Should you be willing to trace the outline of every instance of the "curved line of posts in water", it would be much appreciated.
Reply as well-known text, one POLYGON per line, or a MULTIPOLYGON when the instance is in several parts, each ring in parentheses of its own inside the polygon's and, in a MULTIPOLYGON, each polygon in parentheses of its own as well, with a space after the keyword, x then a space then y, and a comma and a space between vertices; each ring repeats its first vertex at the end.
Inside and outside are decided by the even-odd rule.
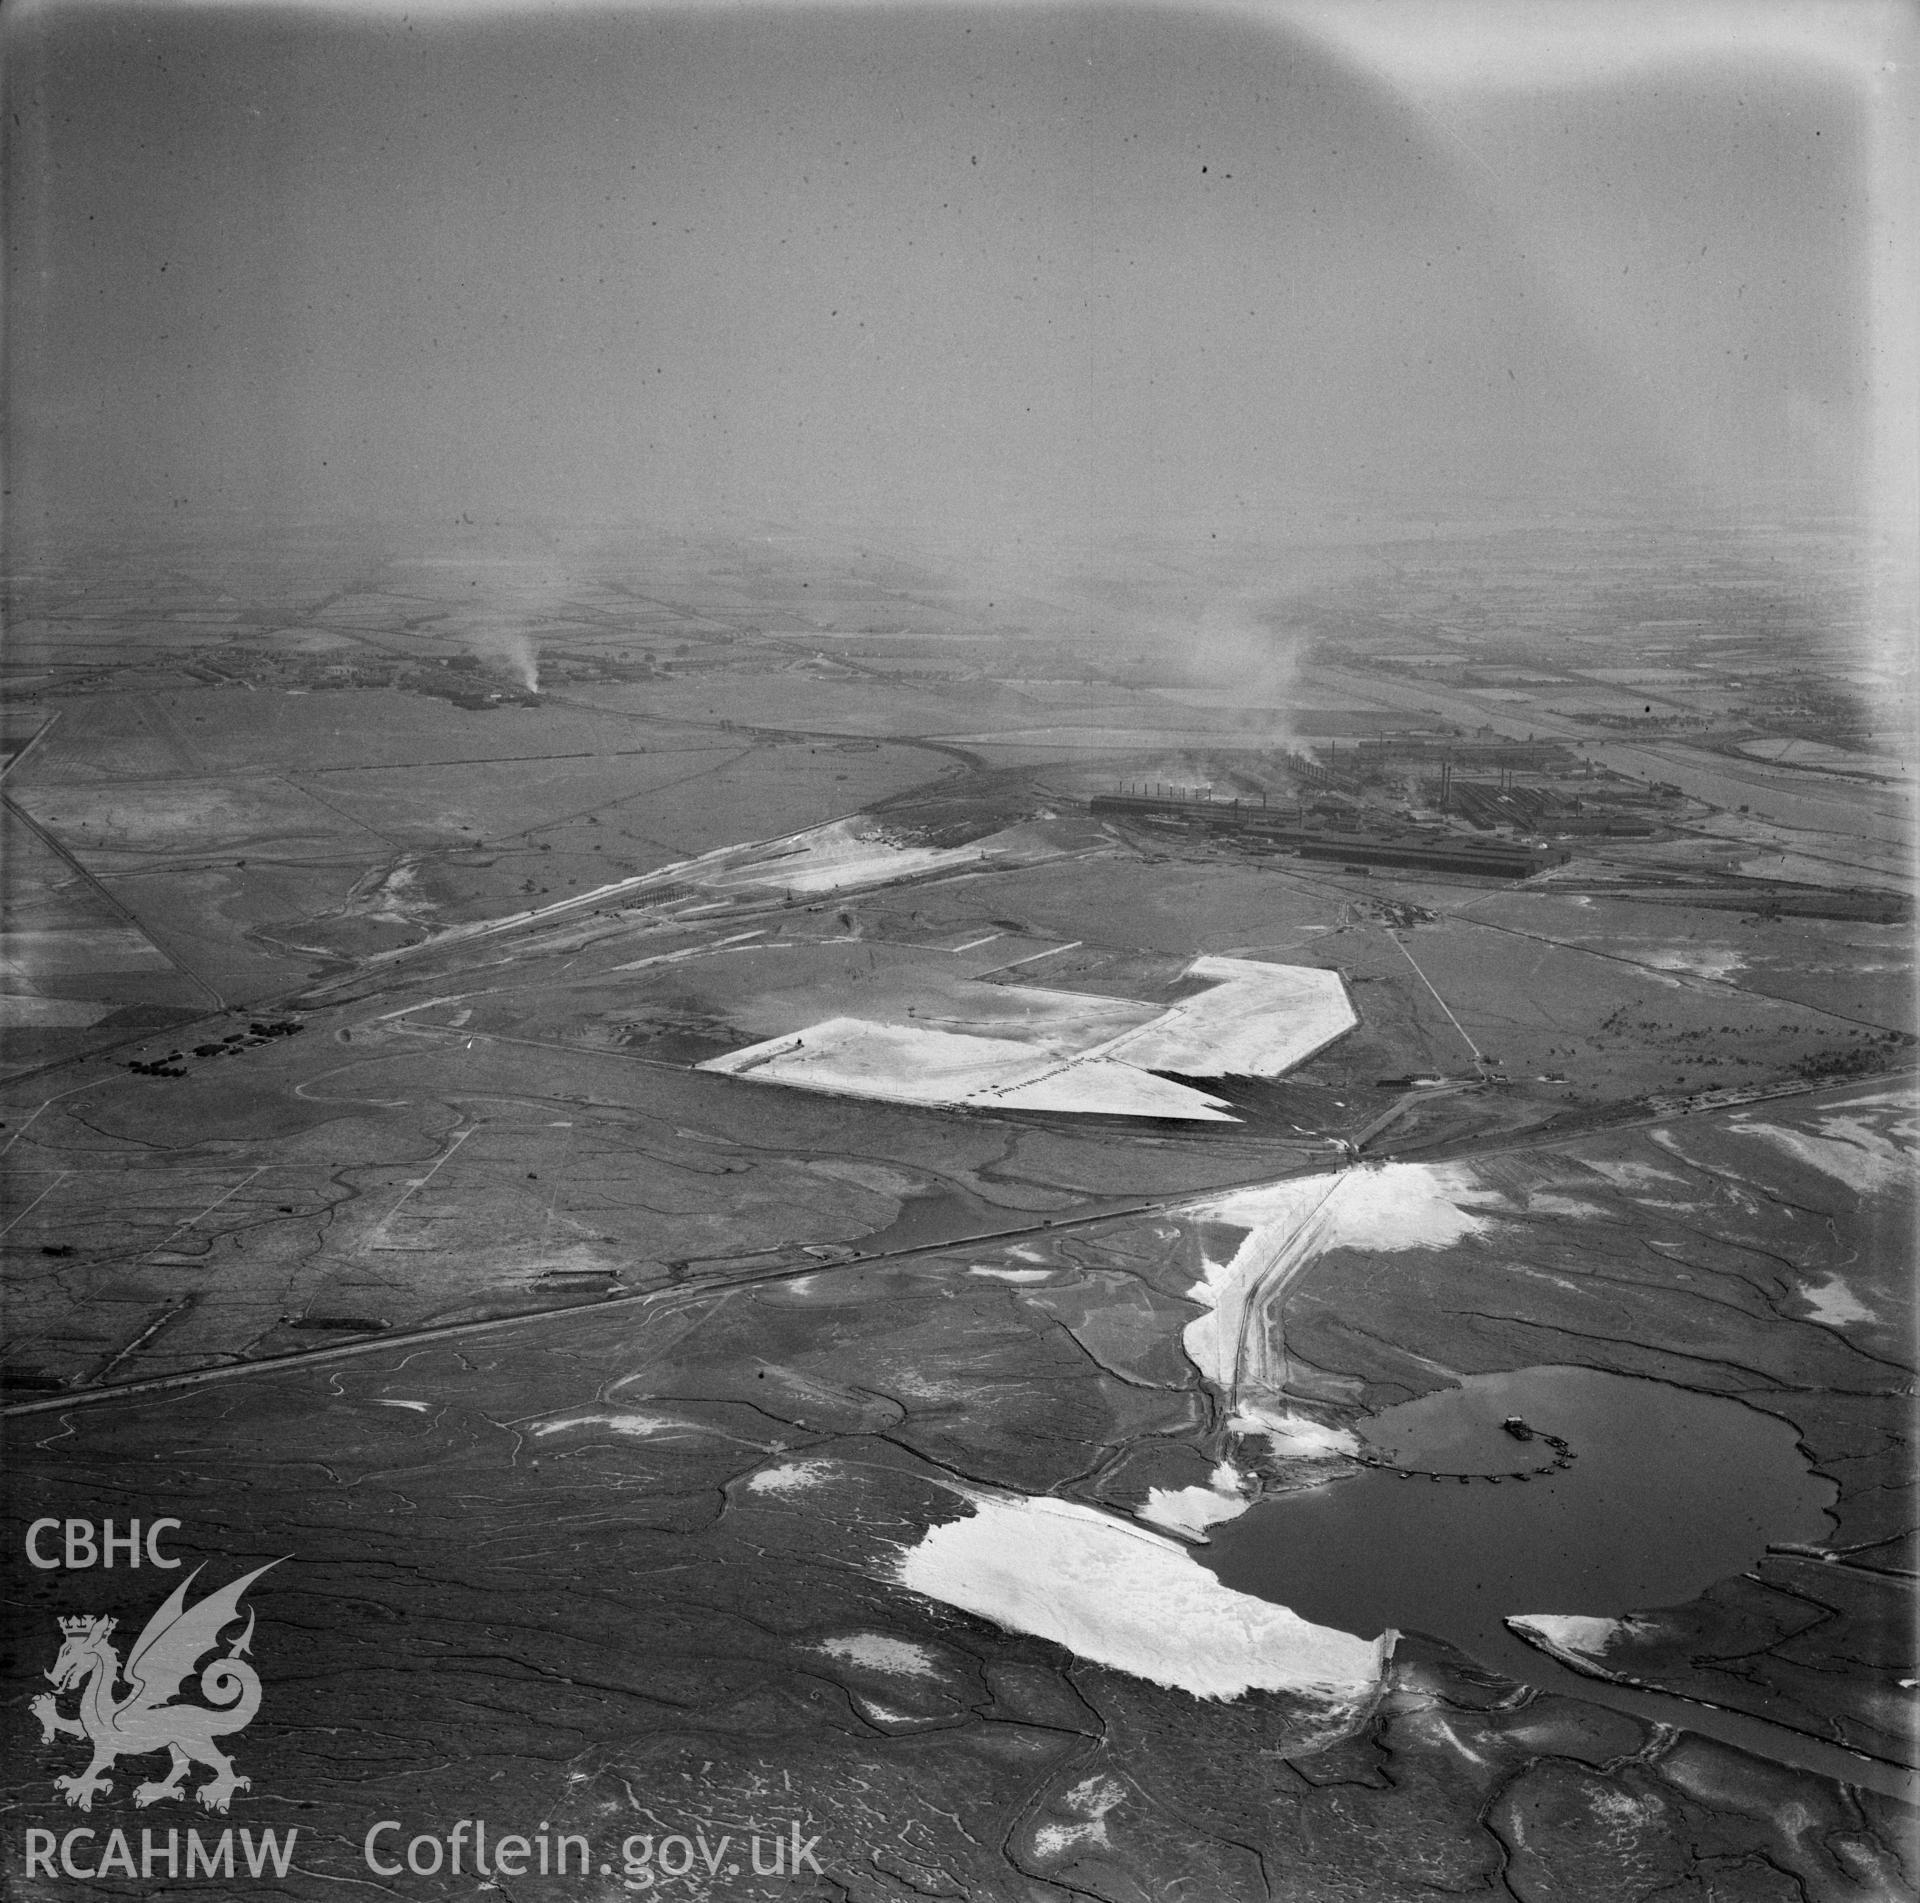
POLYGON ((1434 1482, 1453 1480, 1463 1485, 1478 1481, 1496 1485, 1504 1481, 1523 1483, 1561 1471, 1571 1466, 1575 1457, 1567 1441, 1560 1436, 1536 1430, 1534 1437, 1553 1450, 1553 1458, 1545 1464, 1534 1468, 1503 1473, 1445 1471, 1403 1466, 1388 1459, 1363 1453, 1349 1456, 1356 1464, 1377 1470, 1398 1474, 1403 1479, 1424 1478, 1434 1482))

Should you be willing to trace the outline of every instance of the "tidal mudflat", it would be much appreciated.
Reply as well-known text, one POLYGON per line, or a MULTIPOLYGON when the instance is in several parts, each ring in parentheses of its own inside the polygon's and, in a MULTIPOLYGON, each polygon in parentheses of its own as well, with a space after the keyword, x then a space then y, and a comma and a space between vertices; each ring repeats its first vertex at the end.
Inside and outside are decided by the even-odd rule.
POLYGON ((1527 1683, 1530 1667, 1521 1639, 1608 1627, 1644 1609, 1683 1604, 1720 1580, 1746 1572, 1774 1546, 1815 1546, 1828 1534, 1834 1485, 1811 1472, 1791 1423, 1730 1398, 1591 1368, 1561 1366, 1479 1376, 1388 1410, 1359 1425, 1361 1452, 1380 1463, 1338 1482, 1276 1495, 1212 1532, 1207 1562, 1224 1582, 1285 1604, 1313 1620, 1353 1631, 1408 1630, 1443 1638, 1491 1669, 1527 1683))

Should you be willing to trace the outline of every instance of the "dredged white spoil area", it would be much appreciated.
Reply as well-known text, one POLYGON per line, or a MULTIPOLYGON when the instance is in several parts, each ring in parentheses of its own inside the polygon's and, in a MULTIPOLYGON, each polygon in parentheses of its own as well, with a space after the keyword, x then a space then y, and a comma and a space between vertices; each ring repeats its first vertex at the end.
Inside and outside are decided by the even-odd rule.
POLYGON ((1485 1230, 1491 1219, 1480 1208, 1505 1199, 1480 1185, 1466 1164, 1385 1163, 1273 1184, 1186 1206, 1187 1215, 1245 1231, 1230 1258, 1204 1258, 1205 1275, 1187 1294, 1209 1308, 1182 1333, 1185 1352, 1201 1373, 1230 1403, 1236 1431, 1265 1433, 1279 1452, 1297 1454, 1355 1452, 1359 1445, 1351 1435, 1290 1413, 1283 1404, 1284 1372, 1263 1310, 1291 1279, 1321 1254, 1343 1246, 1380 1252, 1445 1248, 1485 1230))
POLYGON ((1600 1662, 1615 1640, 1635 1630, 1634 1622, 1628 1619, 1574 1615, 1538 1614, 1508 1616, 1504 1622, 1507 1627, 1545 1652, 1577 1670, 1609 1677, 1614 1676, 1600 1662))
POLYGON ((1205 1527, 1238 1517, 1250 1505, 1249 1482, 1230 1461, 1217 1464, 1206 1485, 1174 1489, 1151 1487, 1137 1517, 1199 1541, 1205 1539, 1205 1527))
POLYGON ((971 1104, 1188 1120, 1233 1120, 1218 1099, 1125 1065, 1050 1056, 1017 1038, 972 1035, 922 1027, 840 1016, 702 1063, 700 1069, 827 1093, 927 1105, 971 1104))
POLYGON ((1285 1608, 1224 1587, 1177 1542, 1082 1505, 1048 1497, 1012 1499, 973 1494, 974 1512, 964 1519, 932 1527, 895 1565, 897 1583, 1013 1630, 1052 1640, 1083 1658, 1201 1698, 1229 1700, 1255 1690, 1305 1695, 1342 1714, 1362 1712, 1378 1694, 1397 1634, 1388 1632, 1373 1640, 1309 1623, 1285 1608))
MULTIPOLYGON (((1184 1206, 1187 1218, 1244 1231, 1230 1257, 1203 1256, 1205 1275, 1187 1294, 1208 1309, 1182 1332, 1186 1355, 1227 1403, 1230 1430, 1241 1436, 1260 1435, 1276 1455, 1300 1460, 1350 1455, 1361 1451, 1355 1434, 1291 1410, 1284 1400, 1284 1349, 1277 1349, 1265 1309, 1293 1277, 1326 1250, 1349 1245, 1378 1251, 1446 1247, 1488 1226, 1475 1204, 1504 1199, 1478 1186, 1465 1165, 1385 1164, 1271 1184, 1184 1206)), ((1255 1504, 1260 1492, 1230 1461, 1222 1461, 1204 1486, 1150 1489, 1137 1517, 1198 1542, 1206 1542, 1208 1527, 1235 1519, 1255 1504)))
POLYGON ((1157 1074, 1271 1076, 1284 1073, 1357 1023, 1338 972, 1203 956, 1185 974, 1213 981, 1206 990, 1166 1008, 1147 1022, 1104 1035, 1115 1007, 1103 999, 1100 1011, 1075 1010, 1072 994, 996 986, 989 1010, 984 1002, 976 1035, 943 996, 945 1029, 841 1015, 706 1061, 698 1068, 802 1089, 903 1102, 1206 1121, 1236 1121, 1222 1099, 1157 1074), (1031 1005, 1030 1028, 1006 1018, 1010 998, 1031 1005))
POLYGON ((679 879, 722 891, 743 887, 768 887, 798 896, 813 896, 889 883, 899 879, 952 870, 994 856, 991 844, 977 843, 951 848, 918 847, 891 839, 859 817, 826 823, 785 840, 726 848, 667 870, 679 879))
POLYGON ((1294 1068, 1358 1023, 1339 972, 1315 967, 1288 966, 1204 955, 1188 965, 1186 976, 1213 980, 1212 988, 1174 1005, 1152 1023, 1120 1037, 1107 1047, 1107 1054, 1137 1068, 1196 1076, 1274 1077, 1294 1068))

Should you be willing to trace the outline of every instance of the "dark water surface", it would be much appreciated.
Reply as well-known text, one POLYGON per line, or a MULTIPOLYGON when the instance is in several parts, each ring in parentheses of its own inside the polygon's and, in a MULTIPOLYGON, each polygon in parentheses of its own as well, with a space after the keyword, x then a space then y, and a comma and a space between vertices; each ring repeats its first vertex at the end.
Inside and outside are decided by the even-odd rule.
POLYGON ((1507 1414, 1566 1439, 1574 1457, 1570 1468, 1526 1483, 1433 1481, 1374 1470, 1306 1492, 1269 1498, 1224 1526, 1195 1555, 1232 1588, 1286 1605, 1309 1620, 1371 1637, 1388 1626, 1438 1636, 1508 1676, 1538 1683, 1540 1655, 1503 1628, 1506 1615, 1550 1613, 1607 1616, 1686 1603, 1715 1582, 1748 1568, 1771 1542, 1818 1542, 1829 1533, 1834 1486, 1810 1471, 1791 1424, 1738 1402, 1652 1381, 1566 1365, 1483 1376, 1380 1414, 1361 1429, 1369 1449, 1399 1465, 1503 1475, 1553 1458, 1539 1441, 1519 1444, 1500 1429, 1507 1414))

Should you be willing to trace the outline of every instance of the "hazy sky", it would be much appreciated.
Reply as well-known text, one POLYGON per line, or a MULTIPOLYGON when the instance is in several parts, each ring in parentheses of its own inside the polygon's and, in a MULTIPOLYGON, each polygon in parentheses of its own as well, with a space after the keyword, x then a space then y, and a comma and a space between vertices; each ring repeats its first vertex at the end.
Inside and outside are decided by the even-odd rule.
POLYGON ((1294 7, 711 7, 209 6, 31 0, 7 9, 8 414, 13 521, 87 525, 161 505, 321 514, 687 517, 708 509, 807 520, 1109 527, 1215 520, 1241 534, 1311 506, 1417 508, 1488 495, 1571 509, 1628 495, 1749 507, 1790 483, 1803 499, 1852 507, 1875 489, 1873 422, 1910 398, 1885 275, 1911 222, 1896 193, 1901 126, 1911 132, 1910 24, 1891 6, 1302 1, 1294 7))

